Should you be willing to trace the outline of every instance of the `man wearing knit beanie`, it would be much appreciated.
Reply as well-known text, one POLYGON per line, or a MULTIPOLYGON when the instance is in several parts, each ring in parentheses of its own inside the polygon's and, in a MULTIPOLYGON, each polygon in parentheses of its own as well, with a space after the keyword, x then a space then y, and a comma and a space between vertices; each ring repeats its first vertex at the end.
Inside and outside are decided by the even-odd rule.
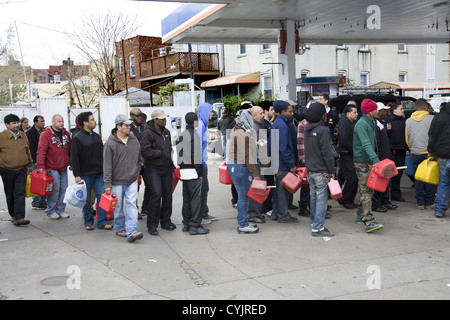
POLYGON ((366 228, 365 230, 368 234, 383 227, 383 225, 376 222, 371 211, 372 203, 372 199, 374 191, 367 186, 367 182, 373 165, 380 161, 375 151, 375 128, 374 117, 376 117, 378 112, 376 103, 371 99, 364 99, 361 105, 361 110, 363 114, 361 118, 356 124, 354 129, 353 148, 353 159, 358 178, 358 184, 360 191, 360 204, 356 213, 357 217, 356 222, 358 224, 364 224, 366 228))
POLYGON ((335 170, 334 161, 329 130, 324 124, 327 120, 325 105, 318 103, 313 103, 305 113, 305 118, 309 123, 305 126, 304 139, 304 145, 305 161, 308 172, 308 176, 310 191, 310 220, 312 227, 312 236, 318 237, 333 236, 333 234, 324 227, 327 208, 328 190, 328 183, 331 178, 335 178, 335 170))

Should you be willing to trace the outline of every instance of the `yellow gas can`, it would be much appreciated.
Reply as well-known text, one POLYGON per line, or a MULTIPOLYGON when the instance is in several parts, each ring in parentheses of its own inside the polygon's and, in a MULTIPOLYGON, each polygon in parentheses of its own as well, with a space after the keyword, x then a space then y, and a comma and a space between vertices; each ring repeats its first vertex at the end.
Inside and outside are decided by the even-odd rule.
POLYGON ((424 160, 417 168, 415 175, 415 179, 426 183, 435 185, 439 184, 440 179, 439 176, 439 162, 433 158, 429 158, 425 160, 424 160))

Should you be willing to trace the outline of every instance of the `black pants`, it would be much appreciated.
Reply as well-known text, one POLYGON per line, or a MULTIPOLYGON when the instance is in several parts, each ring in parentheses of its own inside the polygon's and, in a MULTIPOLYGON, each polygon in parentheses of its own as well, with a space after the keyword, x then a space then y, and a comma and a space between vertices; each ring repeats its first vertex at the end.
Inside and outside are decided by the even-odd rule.
POLYGON ((11 217, 16 220, 25 219, 25 204, 27 172, 27 166, 19 170, 15 171, 8 170, 0 167, 0 175, 2 179, 4 187, 4 191, 6 196, 8 211, 11 217))
POLYGON ((354 166, 353 157, 352 155, 342 155, 341 153, 341 157, 339 163, 339 170, 343 177, 345 182, 343 188, 342 193, 343 197, 339 201, 340 204, 353 204, 358 190, 358 180, 354 166))
MULTIPOLYGON (((391 190, 390 191, 391 199, 393 200, 397 200, 401 198, 402 198, 400 187, 401 179, 403 174, 403 170, 399 170, 399 171, 398 175, 390 179, 391 190)), ((396 166, 398 167, 405 166, 406 150, 392 150, 392 152, 394 156, 394 161, 396 166)))
POLYGON ((167 226, 171 223, 172 207, 172 168, 160 168, 149 166, 145 170, 150 186, 150 196, 148 209, 147 228, 157 228, 160 222, 162 226, 167 226))
MULTIPOLYGON (((146 171, 144 166, 142 166, 141 169, 140 175, 141 175, 144 182, 144 195, 142 203, 141 209, 145 209, 148 210, 148 206, 150 197, 150 183, 147 176, 146 171)), ((138 186, 138 190, 139 192, 139 188, 138 186)))
POLYGON ((184 226, 192 227, 197 228, 201 226, 202 216, 201 207, 202 209, 201 197, 202 183, 202 179, 197 179, 191 180, 185 180, 182 182, 183 186, 183 200, 182 215, 183 219, 182 221, 184 226))
MULTIPOLYGON (((275 189, 273 188, 271 188, 269 193, 266 199, 263 203, 261 212, 264 213, 266 213, 272 210, 272 200, 275 189)), ((267 181, 267 185, 270 186, 275 186, 275 176, 273 175, 263 175, 264 179, 267 181)))

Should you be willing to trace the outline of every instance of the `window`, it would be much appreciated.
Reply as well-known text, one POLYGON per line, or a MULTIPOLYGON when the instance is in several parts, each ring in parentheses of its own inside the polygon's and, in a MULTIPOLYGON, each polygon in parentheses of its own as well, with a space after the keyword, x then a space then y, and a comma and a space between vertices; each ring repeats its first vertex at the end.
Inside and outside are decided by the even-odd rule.
POLYGON ((407 72, 400 72, 399 76, 398 80, 399 78, 399 82, 406 82, 407 80, 407 72))
POLYGON ((239 53, 238 51, 239 56, 242 56, 247 54, 246 49, 246 45, 244 44, 240 44, 239 47, 239 53))
POLYGON ((369 73, 365 72, 366 73, 361 73, 360 78, 360 86, 365 87, 369 86, 369 73))
POLYGON ((130 77, 135 77, 135 57, 134 55, 130 55, 129 57, 130 67, 130 77))
POLYGON ((32 97, 37 98, 39 95, 39 89, 37 88, 32 88, 32 97))
POLYGON ((347 71, 345 70, 339 70, 337 74, 339 77, 342 77, 347 75, 347 71))
POLYGON ((272 92, 273 94, 272 87, 272 77, 270 76, 267 76, 263 77, 263 91, 265 96, 272 97, 272 92))
POLYGON ((398 53, 407 53, 407 45, 405 44, 398 44, 398 53))
POLYGON ((359 49, 360 52, 368 52, 369 50, 369 46, 366 44, 360 44, 359 49))
POLYGON ((309 76, 310 71, 305 69, 303 70, 301 70, 301 78, 305 78, 309 76))
POLYGON ((262 44, 261 47, 261 51, 264 52, 270 51, 271 47, 270 44, 262 44))
POLYGON ((123 59, 121 58, 119 58, 119 73, 122 74, 123 74, 124 70, 123 65, 123 59))

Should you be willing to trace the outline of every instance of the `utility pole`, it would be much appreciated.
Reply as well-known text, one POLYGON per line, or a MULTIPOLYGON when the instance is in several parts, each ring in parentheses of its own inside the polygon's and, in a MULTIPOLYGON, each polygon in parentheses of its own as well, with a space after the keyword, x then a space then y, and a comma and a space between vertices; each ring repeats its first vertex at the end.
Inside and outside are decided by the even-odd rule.
POLYGON ((27 89, 28 103, 30 100, 30 88, 29 84, 27 80, 26 72, 24 63, 22 51, 21 44, 18 31, 17 25, 15 19, 14 21, 16 32, 17 38, 18 40, 19 48, 21 56, 23 70, 25 83, 27 85, 27 89))

